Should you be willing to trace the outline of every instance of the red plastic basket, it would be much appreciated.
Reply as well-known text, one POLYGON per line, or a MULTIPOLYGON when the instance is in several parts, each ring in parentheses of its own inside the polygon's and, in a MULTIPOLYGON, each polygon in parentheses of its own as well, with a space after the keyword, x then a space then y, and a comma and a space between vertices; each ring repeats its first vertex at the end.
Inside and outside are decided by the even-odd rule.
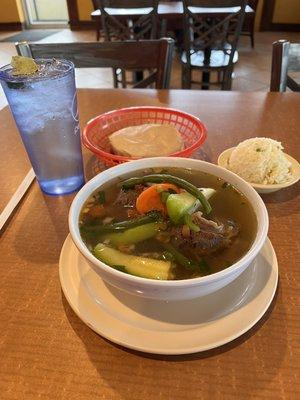
POLYGON ((112 133, 125 127, 139 125, 148 123, 167 124, 173 125, 181 134, 184 142, 185 148, 168 156, 184 157, 188 157, 203 144, 207 136, 207 131, 205 125, 197 118, 187 113, 178 110, 160 107, 150 107, 132 107, 111 111, 96 117, 88 122, 83 131, 83 144, 107 165, 110 166, 120 163, 134 160, 134 158, 122 156, 111 153, 111 148, 108 137, 112 133))

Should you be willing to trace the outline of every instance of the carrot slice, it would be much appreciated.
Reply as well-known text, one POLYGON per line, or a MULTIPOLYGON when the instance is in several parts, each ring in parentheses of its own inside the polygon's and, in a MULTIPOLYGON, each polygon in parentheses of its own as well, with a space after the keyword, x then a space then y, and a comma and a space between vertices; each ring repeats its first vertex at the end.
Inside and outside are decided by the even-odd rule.
POLYGON ((155 184, 144 190, 138 197, 136 201, 136 207, 139 213, 143 214, 153 210, 162 211, 160 212, 166 213, 166 208, 165 204, 161 200, 160 193, 163 191, 167 191, 170 189, 174 190, 177 194, 181 190, 175 185, 167 183, 162 183, 160 184, 155 184))

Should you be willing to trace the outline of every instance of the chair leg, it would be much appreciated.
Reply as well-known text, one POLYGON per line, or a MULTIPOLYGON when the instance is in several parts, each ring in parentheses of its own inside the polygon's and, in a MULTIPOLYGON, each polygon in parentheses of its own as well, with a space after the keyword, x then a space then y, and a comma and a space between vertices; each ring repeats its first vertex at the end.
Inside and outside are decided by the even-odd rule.
POLYGON ((114 88, 118 88, 118 78, 117 71, 114 67, 112 70, 113 76, 113 80, 114 88))
POLYGON ((252 17, 250 21, 250 24, 249 28, 250 28, 249 30, 251 43, 251 47, 254 48, 254 31, 255 17, 252 17))
POLYGON ((191 89, 191 70, 188 68, 182 68, 182 89, 191 89))
POLYGON ((219 70, 218 72, 217 70, 217 83, 222 83, 223 79, 223 71, 219 70))
POLYGON ((97 23, 96 30, 96 41, 99 41, 100 39, 101 27, 99 23, 97 23))
POLYGON ((251 44, 252 49, 254 49, 254 32, 253 30, 250 34, 251 44))
POLYGON ((122 88, 126 88, 127 87, 126 76, 126 70, 122 69, 121 70, 121 78, 122 88))
POLYGON ((228 68, 230 69, 225 70, 223 76, 223 81, 221 86, 221 90, 231 90, 232 82, 232 78, 233 68, 228 68))
POLYGON ((210 82, 210 72, 206 71, 203 71, 202 76, 202 82, 201 89, 204 90, 209 90, 210 82))
POLYGON ((142 70, 140 71, 134 71, 133 74, 133 80, 134 84, 135 84, 143 80, 144 78, 144 71, 142 70))

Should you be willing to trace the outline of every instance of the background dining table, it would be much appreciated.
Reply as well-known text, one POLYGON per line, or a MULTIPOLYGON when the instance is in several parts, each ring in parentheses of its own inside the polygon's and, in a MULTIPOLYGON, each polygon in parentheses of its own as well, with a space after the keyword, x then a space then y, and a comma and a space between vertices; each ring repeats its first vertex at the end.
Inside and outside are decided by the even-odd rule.
MULTIPOLYGON (((300 283, 300 217, 299 184, 272 194, 262 195, 270 216, 269 236, 277 254, 280 278, 277 292, 270 308, 259 323, 241 337, 226 345, 203 353, 181 356, 158 356, 131 351, 116 345, 96 334, 75 315, 62 293, 59 280, 58 263, 61 248, 68 233, 67 213, 75 194, 57 197, 44 195, 35 181, 2 231, 0 245, 0 399, 85 399, 150 399, 300 399, 300 298, 299 293, 300 283)), ((300 153, 299 127, 300 123, 300 108, 299 95, 295 93, 233 92, 171 90, 167 91, 145 90, 81 89, 78 94, 82 127, 91 118, 106 111, 122 107, 143 105, 173 107, 196 115, 207 125, 208 137, 203 147, 193 157, 216 163, 219 153, 248 137, 265 136, 280 140, 288 154, 299 159, 300 153)), ((0 212, 12 195, 30 167, 10 112, 7 107, 0 111, 0 212)), ((88 151, 84 150, 85 166, 88 179, 103 169, 103 165, 88 151)))

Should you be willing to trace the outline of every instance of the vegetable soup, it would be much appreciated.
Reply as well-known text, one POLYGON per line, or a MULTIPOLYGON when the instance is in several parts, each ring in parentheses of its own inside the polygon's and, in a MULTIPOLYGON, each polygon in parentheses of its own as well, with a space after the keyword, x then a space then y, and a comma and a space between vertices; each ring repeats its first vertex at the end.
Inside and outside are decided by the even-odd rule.
POLYGON ((221 179, 209 174, 188 169, 169 168, 162 171, 153 170, 141 171, 133 177, 109 183, 95 191, 88 199, 81 210, 79 223, 82 239, 93 255, 106 264, 125 273, 151 279, 170 280, 188 279, 208 275, 229 267, 243 256, 252 245, 257 229, 256 216, 248 200, 235 187, 221 179))

